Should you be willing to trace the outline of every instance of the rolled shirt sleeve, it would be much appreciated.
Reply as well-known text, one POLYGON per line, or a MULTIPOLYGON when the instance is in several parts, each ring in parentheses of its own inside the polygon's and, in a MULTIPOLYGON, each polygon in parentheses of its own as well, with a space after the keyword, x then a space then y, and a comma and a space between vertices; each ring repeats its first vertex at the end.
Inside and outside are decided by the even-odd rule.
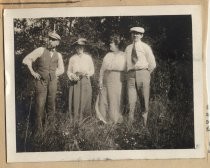
POLYGON ((34 50, 30 53, 23 59, 22 63, 26 65, 31 66, 32 62, 33 62, 43 54, 44 50, 44 48, 42 47, 40 47, 34 50))
POLYGON ((155 57, 152 50, 150 46, 148 46, 147 49, 147 55, 148 67, 149 71, 153 71, 156 67, 156 64, 155 57))
POLYGON ((58 66, 56 70, 56 76, 59 76, 64 73, 64 66, 62 56, 59 52, 58 55, 58 66))

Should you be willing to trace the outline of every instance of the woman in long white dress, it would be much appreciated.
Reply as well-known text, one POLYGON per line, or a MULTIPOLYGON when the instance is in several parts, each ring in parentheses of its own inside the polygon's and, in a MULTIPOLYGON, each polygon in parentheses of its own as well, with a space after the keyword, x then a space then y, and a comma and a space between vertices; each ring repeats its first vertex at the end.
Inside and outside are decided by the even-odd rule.
POLYGON ((124 52, 120 50, 121 46, 121 42, 120 37, 121 36, 115 35, 111 37, 110 48, 111 52, 107 53, 103 60, 103 62, 100 71, 99 84, 100 88, 100 92, 97 98, 96 105, 95 110, 96 108, 96 115, 99 119, 105 123, 121 123, 123 120, 122 114, 123 106, 122 96, 124 95, 124 76, 126 65, 125 53, 124 52))

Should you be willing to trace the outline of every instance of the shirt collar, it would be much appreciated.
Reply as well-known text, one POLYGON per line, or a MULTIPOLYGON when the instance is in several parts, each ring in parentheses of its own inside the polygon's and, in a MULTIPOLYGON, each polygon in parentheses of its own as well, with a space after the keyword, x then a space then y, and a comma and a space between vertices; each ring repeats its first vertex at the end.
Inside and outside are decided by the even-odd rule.
POLYGON ((133 42, 133 44, 138 44, 136 45, 142 44, 142 41, 140 40, 136 42, 133 42))
POLYGON ((50 52, 55 52, 57 50, 54 48, 50 49, 48 48, 46 49, 50 52))

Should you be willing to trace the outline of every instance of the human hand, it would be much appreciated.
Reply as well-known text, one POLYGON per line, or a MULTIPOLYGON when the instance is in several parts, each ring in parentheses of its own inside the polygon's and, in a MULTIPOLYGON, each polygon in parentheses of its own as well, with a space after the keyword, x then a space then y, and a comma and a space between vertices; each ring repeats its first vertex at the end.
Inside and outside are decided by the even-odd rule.
POLYGON ((79 75, 84 76, 86 76, 86 78, 88 74, 85 72, 79 72, 79 75))
POLYGON ((89 78, 90 77, 88 73, 84 72, 79 72, 78 75, 80 75, 84 77, 89 78))
POLYGON ((56 78, 58 79, 61 74, 60 75, 58 71, 56 71, 55 74, 56 78))
POLYGON ((99 89, 102 90, 103 88, 103 83, 101 81, 99 84, 99 89))
POLYGON ((32 72, 32 75, 35 79, 40 80, 41 78, 40 74, 36 73, 37 72, 32 72))
POLYGON ((90 77, 89 74, 86 73, 85 75, 87 79, 88 78, 90 77))

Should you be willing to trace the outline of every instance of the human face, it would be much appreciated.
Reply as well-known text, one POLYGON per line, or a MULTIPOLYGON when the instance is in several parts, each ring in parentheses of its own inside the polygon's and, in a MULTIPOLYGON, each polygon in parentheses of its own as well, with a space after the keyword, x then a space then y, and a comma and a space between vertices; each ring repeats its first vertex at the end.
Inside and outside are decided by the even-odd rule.
POLYGON ((54 48, 59 45, 60 41, 59 43, 59 40, 55 39, 50 37, 49 40, 49 44, 50 48, 54 48))
POLYGON ((112 41, 110 43, 110 50, 114 52, 119 50, 118 46, 112 41))
POLYGON ((140 41, 143 36, 143 34, 138 32, 132 32, 132 35, 131 33, 133 41, 135 42, 140 41))
POLYGON ((77 46, 76 47, 76 51, 78 55, 79 53, 79 55, 83 53, 84 51, 84 47, 79 45, 77 46))

